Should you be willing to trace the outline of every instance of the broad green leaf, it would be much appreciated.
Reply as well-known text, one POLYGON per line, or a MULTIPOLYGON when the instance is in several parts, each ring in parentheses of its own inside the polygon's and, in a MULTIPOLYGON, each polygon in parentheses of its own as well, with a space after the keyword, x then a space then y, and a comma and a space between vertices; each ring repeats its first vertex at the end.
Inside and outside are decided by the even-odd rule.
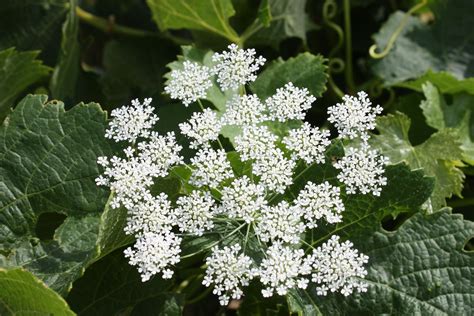
POLYGON ((300 316, 309 315, 322 315, 315 301, 308 292, 308 290, 298 289, 292 289, 286 296, 288 304, 289 310, 291 313, 295 313, 300 316))
POLYGON ((16 98, 27 88, 34 83, 43 78, 50 72, 50 68, 42 64, 42 62, 36 59, 38 52, 33 51, 27 52, 19 52, 12 48, 11 48, 0 52, 0 123, 4 119, 16 98))
POLYGON ((459 138, 462 144, 461 147, 463 151, 463 160, 472 165, 474 164, 474 128, 473 112, 474 106, 474 96, 463 93, 454 95, 450 104, 447 103, 445 99, 434 85, 427 81, 422 87, 426 100, 422 102, 420 106, 426 119, 428 125, 438 130, 444 130, 448 128, 452 128, 459 138))
POLYGON ((97 156, 111 155, 111 149, 104 137, 106 122, 106 115, 97 104, 80 104, 65 112, 63 103, 56 101, 47 102, 47 96, 29 95, 22 100, 13 112, 4 122, 1 128, 0 185, 0 245, 3 250, 0 256, 0 265, 13 267, 22 266, 40 278, 53 289, 64 294, 76 278, 80 276, 86 264, 97 256, 97 240, 99 232, 104 224, 100 222, 101 214, 109 194, 107 190, 96 186, 94 179, 99 172, 96 162, 97 156), (56 229, 52 240, 41 240, 37 237, 36 226, 40 215, 48 212, 59 213, 67 216, 63 223, 56 229))
POLYGON ((460 196, 463 185, 464 173, 457 167, 461 166, 462 153, 461 144, 454 130, 448 129, 443 130, 433 134, 430 138, 420 145, 414 146, 409 142, 408 133, 411 124, 410 119, 404 114, 397 112, 377 119, 377 128, 380 133, 379 135, 373 135, 372 140, 373 145, 389 158, 391 163, 405 162, 409 165, 411 169, 422 169, 426 175, 434 177, 436 181, 433 193, 425 206, 428 212, 432 212, 446 205, 445 199, 455 194, 460 196))
POLYGON ((55 292, 47 287, 45 284, 30 273, 22 269, 16 269, 8 270, 0 269, 0 314, 4 316, 39 315, 53 315, 57 316, 70 315, 75 315, 70 309, 64 299, 55 292))
POLYGON ((163 91, 162 80, 166 64, 170 61, 174 59, 177 52, 175 47, 171 46, 167 41, 156 41, 149 39, 122 38, 108 42, 105 47, 103 58, 103 62, 105 71, 100 81, 104 95, 105 95, 109 104, 114 107, 129 103, 131 99, 152 97, 156 100, 159 100, 163 91))
MULTIPOLYGON (((308 242, 316 246, 327 240, 331 236, 336 234, 349 239, 366 235, 378 229, 380 222, 387 217, 395 218, 401 213, 412 213, 417 212, 423 203, 429 198, 434 186, 433 179, 426 177, 421 170, 412 171, 404 164, 387 166, 385 173, 387 180, 387 184, 383 189, 379 198, 369 194, 342 195, 345 209, 342 222, 335 224, 322 224, 308 234, 306 238, 308 242)), ((329 165, 309 169, 300 180, 305 182, 310 181, 317 183, 321 183, 323 179, 328 181, 334 185, 338 185, 335 179, 336 172, 329 165)))
POLYGON ((207 31, 221 36, 226 38, 230 41, 237 43, 239 42, 239 37, 230 25, 228 19, 235 14, 231 0, 210 0, 206 1, 198 0, 147 0, 147 3, 151 10, 155 21, 161 30, 174 29, 189 29, 207 31))
POLYGON ((470 315, 473 311, 474 287, 474 254, 463 250, 465 244, 474 234, 474 223, 464 220, 460 214, 451 215, 449 210, 442 210, 430 215, 417 214, 409 219, 393 232, 388 232, 381 228, 372 235, 351 240, 360 251, 369 256, 367 281, 369 286, 367 293, 354 293, 346 297, 339 294, 330 294, 326 297, 316 296, 314 292, 312 294, 323 314, 332 315, 358 314, 377 315, 385 314, 398 315, 470 315))
POLYGON ((117 251, 105 257, 91 266, 85 273, 83 277, 76 281, 67 299, 72 309, 79 315, 181 315, 184 303, 184 296, 177 294, 169 293, 172 281, 156 277, 149 281, 142 282, 136 268, 128 264, 121 251, 117 251))
MULTIPOLYGON (((438 0, 429 4, 435 18, 434 22, 428 26, 415 17, 410 17, 407 24, 396 41, 394 46, 388 55, 374 63, 373 68, 376 75, 383 79, 385 83, 390 85, 419 77, 425 74, 429 70, 436 72, 445 71, 450 73, 459 79, 474 77, 474 37, 466 35, 466 31, 474 28, 474 21, 466 12, 474 12, 474 2, 470 0, 460 0, 450 1, 438 0)), ((374 37, 376 43, 380 50, 386 47, 388 41, 404 17, 404 13, 395 12, 388 20, 374 37)))
POLYGON ((258 14, 258 18, 252 27, 252 32, 246 42, 246 46, 261 45, 268 45, 278 49, 281 42, 288 38, 300 38, 305 44, 307 39, 306 33, 314 28, 307 13, 305 12, 306 0, 266 0, 261 3, 258 14))
POLYGON ((285 61, 280 58, 269 64, 263 72, 259 76, 255 82, 251 85, 252 91, 256 93, 261 99, 267 98, 274 94, 277 88, 283 87, 286 83, 291 82, 298 87, 306 87, 313 96, 320 97, 326 89, 326 83, 328 78, 326 61, 321 55, 313 55, 309 53, 302 53, 285 61))
POLYGON ((79 23, 78 18, 75 11, 77 3, 77 0, 69 0, 69 11, 66 20, 63 25, 62 32, 61 47, 58 60, 58 63, 55 68, 50 83, 50 89, 52 97, 56 99, 68 101, 74 100, 76 89, 76 85, 79 73, 80 53, 80 47, 78 39, 79 23))
POLYGON ((395 86, 411 89, 419 92, 423 92, 423 88, 422 88, 424 84, 430 82, 438 88, 441 93, 450 94, 454 94, 464 92, 471 94, 474 94, 474 78, 469 78, 461 80, 456 78, 448 72, 437 72, 428 71, 427 73, 420 77, 414 80, 398 83, 395 86))
POLYGON ((46 65, 55 65, 58 57, 59 43, 62 25, 70 8, 69 0, 17 0, 13 1, 4 1, 0 7, 0 31, 0 50, 15 47, 19 50, 41 50, 40 57, 46 65))

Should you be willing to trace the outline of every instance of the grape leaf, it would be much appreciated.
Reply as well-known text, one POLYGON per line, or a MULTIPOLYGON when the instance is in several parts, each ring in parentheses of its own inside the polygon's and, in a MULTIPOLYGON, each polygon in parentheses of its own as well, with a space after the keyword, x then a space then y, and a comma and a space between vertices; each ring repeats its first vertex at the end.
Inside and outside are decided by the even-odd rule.
MULTIPOLYGON (((407 24, 396 41, 394 46, 387 56, 375 62, 372 70, 389 85, 420 77, 430 70, 434 72, 447 71, 459 79, 474 77, 474 37, 465 31, 474 28, 474 22, 466 12, 474 12, 474 2, 470 0, 458 0, 452 1, 439 0, 428 3, 435 17, 435 21, 429 25, 423 23, 415 17, 410 17, 407 24)), ((388 20, 374 37, 376 43, 379 49, 383 49, 403 18, 405 13, 397 12, 390 16, 388 20)))
POLYGON ((397 112, 383 117, 379 117, 377 121, 377 128, 380 134, 372 136, 372 144, 381 151, 381 153, 388 157, 392 164, 403 161, 407 163, 411 169, 417 169, 422 168, 425 174, 434 177, 436 181, 433 193, 424 207, 430 212, 432 212, 446 205, 445 199, 453 194, 460 196, 463 185, 464 173, 458 168, 461 164, 462 154, 461 144, 454 130, 448 129, 443 130, 433 134, 430 138, 420 145, 414 146, 409 142, 408 133, 411 124, 410 119, 404 114, 397 112))
POLYGON ((438 88, 441 93, 446 94, 454 94, 464 92, 474 95, 474 78, 470 78, 459 80, 449 73, 447 72, 436 72, 428 71, 427 73, 420 77, 414 80, 403 82, 397 83, 396 86, 411 89, 419 92, 423 92, 422 86, 426 83, 430 82, 438 88))
MULTIPOLYGON (((345 206, 345 210, 342 214, 342 222, 336 224, 320 225, 306 236, 307 242, 315 246, 327 240, 331 236, 335 234, 351 239, 357 236, 364 236, 378 229, 380 222, 387 217, 395 217, 402 213, 412 213, 417 212, 423 203, 430 197, 434 186, 433 179, 425 176, 421 170, 411 171, 407 165, 402 163, 395 165, 387 166, 385 173, 387 180, 387 184, 383 189, 379 198, 372 195, 354 194, 349 195, 341 194, 345 206)), ((315 183, 320 183, 323 181, 328 181, 333 185, 339 185, 336 179, 337 172, 328 162, 324 165, 316 165, 308 169, 303 176, 299 178, 297 183, 292 186, 293 196, 297 196, 299 190, 295 188, 302 188, 307 181, 311 181, 315 183)))
POLYGON ((55 65, 57 60, 59 48, 61 29, 64 20, 70 8, 69 0, 16 0, 14 1, 4 1, 0 7, 0 34, 0 50, 15 47, 19 50, 41 50, 40 57, 46 65, 55 65))
POLYGON ((239 43, 239 37, 230 25, 228 19, 235 13, 231 0, 211 0, 207 1, 197 0, 146 0, 153 14, 153 18, 161 30, 172 29, 181 29, 185 28, 190 29, 207 31, 224 37, 233 42, 239 43))
POLYGON ((460 214, 452 215, 449 210, 442 210, 429 215, 419 213, 411 217, 394 232, 387 232, 381 228, 369 237, 365 236, 352 240, 357 249, 369 256, 367 281, 369 286, 367 293, 354 293, 346 297, 332 293, 326 297, 316 296, 314 292, 310 292, 324 314, 332 315, 353 314, 437 315, 470 315, 473 311, 472 302, 474 298, 474 254, 463 250, 465 244, 474 234, 474 223, 464 220, 460 214))
POLYGON ((61 48, 59 54, 58 63, 55 68, 51 79, 50 86, 51 95, 56 99, 67 101, 73 101, 75 97, 76 85, 79 73, 80 53, 80 47, 78 39, 79 25, 79 21, 75 11, 77 4, 77 0, 69 0, 69 11, 63 26, 62 31, 61 48))
POLYGON ((258 19, 255 20, 253 32, 246 42, 247 46, 262 45, 268 45, 278 49, 279 44, 284 40, 292 37, 301 39, 306 44, 306 33, 314 28, 307 13, 305 12, 306 0, 269 0, 267 1, 262 1, 258 15, 258 19))
POLYGON ((184 303, 183 295, 167 292, 172 284, 172 281, 156 277, 149 281, 142 282, 136 268, 128 264, 121 251, 117 251, 105 257, 88 268, 83 277, 77 280, 67 298, 72 309, 79 315, 117 315, 121 314, 132 315, 181 315, 184 303))
POLYGON ((458 136, 462 144, 461 147, 463 151, 463 160, 472 165, 474 164, 474 136, 473 132, 474 121, 473 117, 474 101, 474 96, 463 93, 454 95, 449 105, 444 98, 439 92, 437 88, 431 83, 427 81, 422 87, 426 100, 422 102, 420 106, 426 119, 428 125, 440 131, 448 128, 452 128, 458 136))
POLYGON ((43 78, 50 72, 50 68, 42 64, 42 62, 36 59, 38 52, 33 51, 25 52, 18 52, 13 48, 11 48, 0 52, 0 122, 2 122, 8 111, 17 97, 21 93, 32 84, 43 78))
POLYGON ((0 266, 16 267, 22 266, 40 278, 53 289, 63 294, 69 289, 71 283, 82 274, 84 267, 104 253, 124 244, 115 238, 121 231, 121 227, 117 227, 112 220, 120 222, 121 215, 117 212, 110 214, 108 209, 101 215, 109 194, 108 190, 96 187, 94 179, 99 173, 96 162, 98 156, 111 155, 112 150, 103 136, 106 124, 106 115, 97 104, 79 104, 68 111, 64 111, 64 104, 58 101, 47 102, 47 96, 29 95, 22 100, 0 128, 1 134, 0 205, 0 266), (67 215, 63 223, 55 230, 52 240, 41 240, 36 231, 39 215, 50 212, 67 215))
POLYGON ((326 83, 328 78, 326 61, 321 55, 313 55, 309 53, 302 53, 285 61, 280 58, 268 65, 251 86, 252 91, 258 95, 262 100, 274 94, 277 88, 283 87, 288 82, 292 82, 296 87, 306 87, 313 96, 320 97, 326 89, 326 83))
POLYGON ((0 269, 0 314, 5 316, 22 315, 53 315, 57 316, 68 315, 75 315, 70 309, 64 299, 52 290, 30 273, 22 269, 18 269, 8 270, 0 269))

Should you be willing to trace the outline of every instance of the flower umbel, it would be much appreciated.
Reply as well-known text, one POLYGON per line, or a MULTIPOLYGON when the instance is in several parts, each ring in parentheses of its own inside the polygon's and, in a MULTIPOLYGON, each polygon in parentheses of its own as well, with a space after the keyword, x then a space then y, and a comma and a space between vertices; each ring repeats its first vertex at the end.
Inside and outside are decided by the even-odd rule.
POLYGON ((244 85, 248 82, 254 81, 257 77, 255 73, 262 66, 263 66, 266 60, 261 56, 256 57, 256 51, 253 49, 240 49, 235 43, 228 46, 229 51, 225 51, 221 53, 215 53, 211 59, 216 63, 212 70, 217 76, 217 81, 223 91, 231 89, 238 89, 240 85, 244 85))
POLYGON ((197 63, 188 61, 184 61, 182 70, 171 70, 170 78, 164 89, 166 93, 170 95, 172 99, 180 99, 186 107, 197 100, 206 98, 207 90, 212 86, 210 69, 197 63))
POLYGON ((97 161, 104 171, 96 180, 98 185, 108 186, 113 192, 110 208, 124 207, 128 213, 124 232, 135 237, 135 244, 124 251, 131 265, 136 266, 144 282, 156 275, 171 279, 174 266, 183 258, 207 254, 203 284, 212 287, 222 305, 243 297, 245 288, 253 278, 260 280, 263 296, 284 295, 291 289, 305 289, 310 281, 316 284, 318 295, 338 291, 345 295, 358 291, 365 291, 367 286, 362 280, 367 274, 365 267, 368 257, 358 252, 348 240, 341 244, 337 235, 314 241, 313 236, 327 236, 326 224, 344 223, 345 203, 357 193, 379 196, 387 182, 384 172, 388 160, 368 145, 369 131, 375 127, 375 116, 382 111, 380 107, 372 107, 365 93, 359 93, 358 98, 345 96, 342 103, 330 108, 330 118, 344 141, 335 140, 331 146, 330 132, 300 121, 315 100, 306 87, 297 87, 290 81, 263 102, 257 95, 247 94, 244 85, 256 79, 256 73, 265 61, 252 49, 242 50, 232 43, 226 52, 213 54, 213 69, 185 59, 182 69, 171 71, 165 91, 186 105, 206 97, 206 104, 186 122, 179 124, 182 135, 190 139, 190 151, 181 156, 182 145, 174 133, 159 134, 153 127, 159 118, 153 114, 150 98, 141 103, 135 99, 131 105, 113 111, 106 137, 119 142, 128 142, 123 152, 111 157, 99 157, 97 161), (198 237, 203 246, 193 253, 187 244, 198 237), (219 133, 228 138, 228 143, 219 138, 219 133), (225 152, 233 147, 236 152, 225 152), (212 93, 206 94, 212 85, 212 93))

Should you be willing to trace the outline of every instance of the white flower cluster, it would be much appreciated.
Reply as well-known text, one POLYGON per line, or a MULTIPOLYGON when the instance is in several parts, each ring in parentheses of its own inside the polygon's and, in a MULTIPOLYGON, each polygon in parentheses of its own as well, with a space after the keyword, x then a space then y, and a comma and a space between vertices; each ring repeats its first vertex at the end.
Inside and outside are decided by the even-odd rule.
POLYGON ((349 147, 344 157, 334 164, 335 168, 341 170, 337 177, 339 181, 343 182, 346 186, 346 192, 349 194, 355 194, 359 192, 363 194, 371 193, 376 196, 380 195, 383 186, 387 185, 387 179, 384 175, 384 168, 388 163, 388 158, 379 155, 377 151, 364 146, 360 148, 349 147))
POLYGON ((340 197, 340 188, 333 186, 327 181, 318 185, 308 181, 305 187, 299 194, 294 203, 302 212, 303 216, 307 221, 307 228, 313 228, 317 227, 316 221, 324 217, 328 223, 336 223, 342 221, 342 213, 345 209, 342 199, 340 197))
POLYGON ((144 100, 143 105, 138 99, 132 100, 132 106, 125 106, 112 110, 111 115, 114 118, 109 125, 109 128, 106 130, 105 137, 117 141, 127 141, 133 143, 140 137, 146 138, 149 136, 151 127, 160 119, 153 113, 153 109, 150 105, 152 100, 153 99, 149 98, 144 100))
POLYGON ((352 293, 354 289, 364 293, 367 289, 367 284, 361 280, 367 275, 367 271, 362 267, 367 263, 369 258, 363 254, 359 254, 357 249, 353 249, 353 245, 349 240, 342 243, 339 242, 339 236, 333 235, 327 242, 313 251, 312 260, 312 281, 318 284, 317 291, 318 295, 326 295, 328 290, 332 292, 339 291, 346 296, 352 293))
POLYGON ((297 287, 303 289, 307 287, 309 280, 305 276, 311 274, 311 261, 304 257, 304 249, 296 249, 285 246, 279 243, 276 243, 269 247, 259 269, 259 276, 264 288, 262 291, 263 297, 271 297, 276 290, 278 295, 285 295, 289 289, 297 287))
POLYGON ((227 213, 230 218, 242 218, 245 222, 250 223, 256 220, 259 215, 267 204, 265 197, 265 190, 262 185, 253 183, 247 176, 243 176, 243 177, 235 179, 230 185, 222 189, 221 206, 222 211, 227 213))
POLYGON ((359 137, 366 141, 368 138, 368 131, 375 129, 375 123, 376 115, 381 114, 383 109, 378 105, 375 107, 371 107, 371 102, 368 98, 368 96, 364 91, 359 92, 357 97, 347 95, 343 97, 344 103, 339 103, 336 105, 328 108, 328 112, 329 116, 328 121, 334 124, 341 138, 348 138, 353 139, 359 137))
MULTIPOLYGON (((131 265, 137 266, 144 282, 157 274, 170 279, 173 274, 172 266, 180 262, 181 242, 208 232, 224 238, 201 251, 212 250, 206 261, 206 274, 202 284, 212 286, 222 305, 243 296, 243 288, 254 278, 261 281, 263 296, 284 295, 292 288, 306 288, 311 279, 316 284, 319 295, 339 291, 345 295, 366 290, 364 265, 368 262, 367 256, 359 253, 349 241, 341 243, 336 235, 308 255, 306 237, 323 224, 342 223, 345 209, 343 198, 356 193, 379 195, 387 180, 383 172, 388 160, 368 146, 368 131, 374 128, 375 116, 381 108, 371 108, 366 94, 359 92, 359 98, 344 97, 345 102, 329 109, 330 121, 334 123, 342 138, 362 138, 362 146, 346 148, 344 157, 332 161, 328 159, 329 131, 303 123, 300 127, 282 131, 283 122, 302 119, 315 100, 306 88, 300 88, 288 83, 263 102, 255 95, 246 95, 244 91, 227 92, 227 110, 221 116, 209 108, 192 115, 189 121, 179 125, 182 134, 191 139, 191 148, 197 151, 187 165, 180 155, 181 148, 172 132, 162 136, 152 130, 158 118, 153 114, 149 98, 142 104, 135 100, 131 107, 114 110, 106 137, 129 142, 122 157, 100 157, 97 162, 105 170, 96 180, 98 185, 109 186, 113 192, 112 208, 125 207, 129 213, 124 232, 135 236, 136 243, 124 251, 131 265), (159 177, 178 176, 183 185, 178 196, 153 193, 159 177), (236 153, 226 153, 218 139, 221 129, 229 125, 236 125, 242 132, 233 139, 236 153), (328 179, 304 181, 318 163, 338 174, 328 179)), ((215 74, 221 90, 235 89, 256 79, 256 72, 264 62, 263 57, 256 57, 254 50, 243 50, 232 44, 229 51, 213 55, 213 69, 185 60, 182 70, 173 70, 166 91, 186 105, 205 97, 215 74)))
POLYGON ((165 87, 165 92, 170 94, 171 98, 181 100, 186 107, 190 104, 198 100, 206 97, 207 91, 212 85, 210 78, 211 76, 211 69, 205 66, 203 66, 195 62, 184 61, 182 70, 173 70, 170 75, 170 79, 165 87))
POLYGON ((256 53, 254 49, 248 49, 246 50, 240 49, 235 43, 228 46, 229 51, 225 51, 221 53, 215 53, 212 58, 212 59, 216 64, 212 70, 217 76, 217 81, 223 91, 231 89, 237 89, 240 85, 244 85, 248 82, 253 82, 258 77, 254 74, 262 66, 263 66, 266 60, 261 56, 255 57, 256 53))
POLYGON ((178 124, 182 134, 192 139, 193 139, 189 148, 196 149, 200 146, 208 146, 210 141, 214 141, 218 139, 218 136, 221 128, 221 124, 217 117, 217 113, 207 108, 202 112, 194 112, 191 118, 188 122, 178 124))
POLYGON ((214 285, 213 293, 219 296, 220 305, 227 305, 230 299, 240 299, 243 294, 242 287, 248 285, 250 280, 255 276, 255 270, 252 266, 253 262, 251 258, 240 252, 241 248, 240 244, 235 244, 235 245, 221 249, 214 247, 213 250, 212 255, 206 258, 206 263, 208 267, 206 270, 206 275, 202 283, 206 286, 214 285))
POLYGON ((309 123, 305 122, 301 128, 290 130, 289 135, 283 139, 283 142, 289 150, 293 152, 293 156, 292 157, 294 160, 301 159, 305 161, 309 165, 315 162, 318 163, 324 163, 326 149, 331 143, 329 139, 330 133, 326 130, 321 130, 317 127, 311 127, 309 123))
POLYGON ((310 95, 308 90, 305 88, 300 88, 296 87, 290 82, 283 87, 277 89, 276 94, 266 100, 266 104, 272 116, 273 119, 283 122, 290 120, 304 119, 305 115, 305 111, 311 108, 311 104, 317 99, 314 96, 310 95))

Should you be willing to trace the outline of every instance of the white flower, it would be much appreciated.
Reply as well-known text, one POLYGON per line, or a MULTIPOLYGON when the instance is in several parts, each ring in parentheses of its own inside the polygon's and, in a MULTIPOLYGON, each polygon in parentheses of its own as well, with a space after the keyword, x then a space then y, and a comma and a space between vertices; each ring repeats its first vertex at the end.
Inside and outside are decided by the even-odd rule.
POLYGON ((179 197, 176 203, 177 207, 174 211, 174 215, 177 220, 176 221, 180 231, 194 234, 200 237, 204 232, 204 231, 212 229, 214 226, 212 219, 217 212, 213 210, 214 200, 209 192, 205 192, 194 190, 190 195, 179 197))
POLYGON ((264 104, 263 105, 256 95, 242 95, 244 96, 235 95, 226 105, 226 111, 222 117, 222 121, 224 125, 240 125, 238 126, 254 125, 262 122, 268 120, 266 113, 266 108, 264 104))
POLYGON ((304 217, 307 221, 307 228, 313 228, 317 227, 316 221, 324 217, 328 223, 335 223, 343 221, 340 213, 344 211, 345 209, 344 205, 340 196, 340 191, 339 187, 332 186, 328 181, 318 185, 308 181, 304 189, 299 194, 294 203, 302 212, 304 217))
POLYGON ((157 197, 153 196, 148 192, 143 198, 128 209, 127 223, 124 229, 126 234, 134 234, 142 232, 158 232, 166 230, 171 230, 175 221, 171 213, 171 205, 167 195, 164 193, 160 193, 157 197))
POLYGON ((381 113, 383 109, 378 105, 375 107, 371 107, 371 102, 368 98, 368 96, 364 91, 359 92, 357 97, 346 95, 343 98, 344 103, 339 103, 334 106, 328 108, 328 112, 329 116, 328 121, 334 124, 339 134, 339 137, 353 139, 360 136, 365 142, 368 138, 368 131, 374 129, 376 116, 381 113))
POLYGON ((258 184, 253 184, 247 176, 243 176, 242 178, 235 179, 230 185, 225 187, 221 190, 222 194, 221 199, 221 204, 220 208, 224 214, 228 215, 231 218, 242 218, 248 223, 254 221, 266 204, 264 187, 258 184))
POLYGON ((150 130, 159 119, 153 112, 153 108, 150 106, 152 99, 147 97, 142 104, 136 99, 132 101, 132 106, 125 106, 112 110, 111 115, 112 119, 109 124, 109 128, 106 130, 105 137, 117 141, 115 142, 126 141, 133 143, 140 137, 147 138, 150 134, 150 130))
POLYGON ((114 197, 110 205, 113 208, 117 208, 121 205, 123 205, 128 209, 132 208, 147 192, 147 188, 153 184, 153 177, 154 173, 153 169, 150 165, 145 163, 140 159, 136 157, 126 159, 114 156, 110 160, 109 164, 104 170, 103 174, 99 176, 96 180, 97 185, 108 185, 114 193, 114 197))
POLYGON ((199 150, 194 158, 191 158, 191 162, 194 170, 190 179, 190 183, 198 187, 205 186, 209 186, 215 189, 223 181, 234 176, 230 163, 227 159, 226 153, 223 149, 216 150, 209 148, 204 148, 199 150))
POLYGON ((301 220, 301 213, 299 209, 291 206, 285 200, 276 205, 270 206, 266 206, 262 209, 262 213, 255 228, 255 232, 262 241, 269 241, 280 240, 289 243, 295 244, 299 242, 301 233, 303 233, 305 229, 305 225, 301 220))
POLYGON ((241 249, 240 245, 236 244, 230 247, 225 247, 221 249, 214 247, 211 256, 206 258, 207 267, 205 276, 202 283, 208 287, 212 284, 214 285, 213 293, 219 296, 220 304, 224 306, 228 304, 231 299, 241 299, 243 292, 242 287, 247 286, 255 274, 254 269, 251 268, 252 264, 252 259, 243 253, 239 253, 241 249))
POLYGON ((283 156, 283 153, 280 149, 276 148, 269 151, 262 157, 261 157, 253 163, 253 174, 260 177, 260 182, 266 189, 280 193, 284 193, 286 188, 293 183, 293 174, 296 164, 293 160, 288 159, 283 156))
POLYGON ((182 146, 177 144, 175 136, 173 132, 169 132, 165 135, 160 135, 156 132, 152 132, 149 140, 138 143, 137 147, 138 149, 138 155, 139 159, 149 166, 153 171, 152 175, 155 177, 164 177, 168 175, 168 171, 172 166, 181 164, 183 162, 183 158, 180 153, 182 146))
POLYGON ((264 297, 271 297, 275 292, 279 295, 286 295, 289 289, 297 288, 306 289, 309 280, 305 276, 311 274, 311 262, 310 258, 304 258, 304 249, 295 249, 275 243, 266 251, 266 258, 263 259, 259 269, 260 280, 264 286, 262 293, 264 297))
POLYGON ((235 138, 236 147, 236 151, 240 153, 241 159, 242 161, 246 161, 252 159, 259 159, 265 156, 267 152, 276 149, 275 142, 277 138, 274 134, 269 131, 268 127, 264 126, 248 126, 243 129, 242 134, 235 138))
POLYGON ((218 139, 219 133, 221 128, 221 124, 217 118, 217 113, 207 108, 202 112, 194 112, 191 118, 188 122, 178 124, 182 134, 186 135, 188 137, 194 139, 191 143, 190 148, 197 149, 201 145, 208 145, 208 141, 214 141, 218 139))
POLYGON ((334 164, 334 168, 341 170, 337 177, 339 181, 343 182, 346 186, 346 190, 348 194, 355 194, 359 192, 363 194, 371 193, 376 196, 380 195, 383 186, 387 185, 387 178, 384 176, 385 166, 388 162, 388 158, 378 154, 377 150, 371 150, 366 145, 359 149, 353 147, 347 148, 345 156, 334 164))
POLYGON ((164 231, 157 233, 149 232, 138 235, 134 246, 127 248, 124 252, 126 258, 129 258, 129 264, 138 267, 138 271, 141 275, 142 281, 144 282, 148 280, 154 275, 161 272, 163 278, 171 278, 174 272, 167 267, 176 264, 180 261, 179 254, 181 250, 180 248, 181 238, 168 231, 164 231))
POLYGON ((122 158, 115 156, 106 161, 102 156, 99 160, 104 167, 104 172, 96 180, 97 185, 108 185, 115 193, 114 198, 111 203, 111 208, 117 208, 122 205, 129 209, 133 208, 135 204, 148 194, 147 188, 153 184, 153 178, 166 176, 170 167, 182 163, 182 157, 178 154, 182 147, 177 144, 173 133, 169 133, 165 136, 158 135, 156 132, 151 132, 148 139, 137 144, 137 151, 128 146, 124 151, 126 158, 122 158))
POLYGON ((166 93, 170 95, 172 99, 180 99, 186 107, 197 100, 205 98, 208 90, 212 85, 210 78, 211 74, 208 67, 200 65, 197 63, 188 61, 184 61, 182 70, 172 70, 170 76, 171 77, 164 89, 166 93))
POLYGON ((310 95, 308 90, 305 88, 299 88, 294 86, 293 83, 289 82, 283 88, 278 88, 275 94, 266 100, 266 104, 270 112, 271 117, 282 122, 289 120, 302 120, 305 116, 305 111, 311 108, 311 104, 317 99, 314 96, 310 95))
POLYGON ((324 163, 325 159, 325 153, 326 149, 330 144, 329 136, 330 134, 328 130, 321 130, 317 127, 311 127, 309 123, 305 122, 302 127, 295 129, 289 131, 289 135, 282 140, 288 149, 292 151, 292 159, 303 159, 308 165, 314 163, 324 163))
POLYGON ((261 56, 255 57, 256 53, 254 49, 239 49, 235 43, 228 46, 229 51, 224 51, 221 53, 215 53, 212 58, 212 59, 216 64, 212 70, 213 74, 217 74, 217 81, 223 91, 231 89, 237 89, 240 85, 244 85, 248 82, 253 82, 256 78, 255 72, 265 63, 265 59, 261 56))
POLYGON ((339 236, 333 235, 327 242, 313 251, 313 268, 312 281, 319 285, 316 288, 318 295, 327 295, 328 291, 333 292, 340 291, 343 295, 347 296, 355 290, 362 292, 367 292, 367 285, 362 279, 368 274, 364 267, 369 258, 366 255, 359 253, 357 249, 352 248, 353 244, 349 241, 342 243, 339 242, 339 236))

